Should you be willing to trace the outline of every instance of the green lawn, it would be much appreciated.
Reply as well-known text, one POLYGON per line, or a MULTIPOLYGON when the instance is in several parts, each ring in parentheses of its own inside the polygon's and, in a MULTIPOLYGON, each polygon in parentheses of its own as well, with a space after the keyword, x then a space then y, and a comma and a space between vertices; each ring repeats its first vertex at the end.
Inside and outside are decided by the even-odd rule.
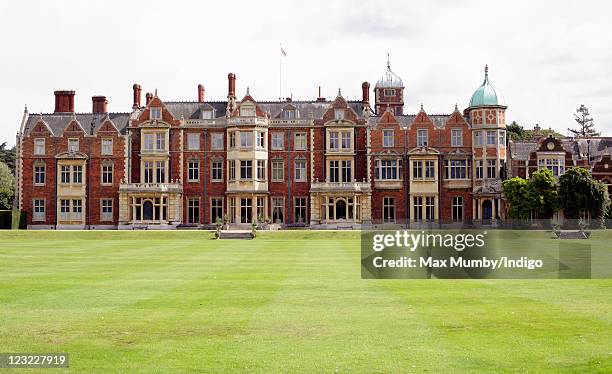
MULTIPOLYGON (((28 232, 0 231, 0 352, 69 352, 72 373, 241 372, 287 373, 490 372, 612 372, 612 280, 361 280, 359 235, 351 232, 299 232, 261 233, 255 241, 215 241, 209 232, 28 232)), ((513 241, 514 247, 554 244, 546 232, 534 232, 513 241)), ((597 232, 589 241, 599 254, 611 255, 612 232, 597 232)))

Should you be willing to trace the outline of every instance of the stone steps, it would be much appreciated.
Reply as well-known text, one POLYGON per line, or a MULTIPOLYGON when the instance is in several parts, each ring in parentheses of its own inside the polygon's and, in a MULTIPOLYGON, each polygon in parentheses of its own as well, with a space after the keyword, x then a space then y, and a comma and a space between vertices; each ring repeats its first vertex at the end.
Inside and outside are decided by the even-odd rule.
POLYGON ((222 230, 220 233, 219 239, 252 239, 250 230, 222 230))

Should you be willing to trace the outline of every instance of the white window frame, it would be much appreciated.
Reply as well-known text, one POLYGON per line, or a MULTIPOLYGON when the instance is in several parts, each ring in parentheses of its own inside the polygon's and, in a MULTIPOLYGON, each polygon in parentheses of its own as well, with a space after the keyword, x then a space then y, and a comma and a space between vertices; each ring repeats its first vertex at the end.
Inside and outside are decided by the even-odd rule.
POLYGON ((248 148, 252 148, 253 146, 253 132, 249 131, 240 131, 239 134, 240 134, 239 139, 240 137, 240 148, 246 149, 248 148))
POLYGON ((428 146, 428 129, 417 129, 417 147, 423 147, 428 146))
POLYGON ((395 223, 396 221, 396 209, 395 198, 393 197, 388 196, 384 196, 382 206, 383 204, 383 223, 395 223), (387 213, 393 212, 392 217, 387 213))
POLYGON ((104 198, 100 200, 100 220, 103 221, 112 221, 113 219, 113 206, 114 204, 113 199, 108 198, 104 198), (110 202, 110 210, 109 212, 109 207, 108 202, 110 202))
POLYGON ((262 131, 257 131, 256 134, 256 148, 261 149, 265 149, 265 137, 266 133, 262 131))
POLYGON ((338 121, 339 120, 344 120, 345 118, 345 114, 346 110, 344 109, 335 109, 334 112, 334 119, 338 121))
POLYGON ((188 223, 193 224, 199 224, 201 220, 200 213, 200 198, 198 197, 188 197, 187 202, 187 219, 188 223))
POLYGON ((307 149, 307 133, 305 132, 299 132, 294 134, 294 149, 299 151, 303 151, 307 149))
POLYGON ((214 182, 222 182, 223 180, 223 161, 221 160, 211 160, 211 181, 214 182))
POLYGON ((257 180, 261 181, 265 181, 266 179, 266 161, 264 160, 256 160, 256 166, 257 170, 256 177, 257 175, 257 180))
POLYGON ((45 221, 46 219, 46 203, 45 199, 33 199, 33 204, 32 202, 33 209, 32 221, 45 221))
POLYGON ((375 162, 375 180, 386 181, 394 181, 401 180, 401 159, 377 159, 375 162))
POLYGON ((211 149, 214 150, 223 150, 224 148, 224 138, 223 140, 224 134, 222 133, 212 133, 211 136, 211 149))
POLYGON ((240 163, 240 180, 253 180, 253 160, 240 160, 239 165, 240 163))
POLYGON ((162 118, 162 108, 160 107, 151 107, 150 110, 150 119, 153 120, 161 120, 162 118))
POLYGON ((272 160, 272 182, 284 182, 284 160, 272 160))
POLYGON ((463 138, 463 130, 461 129, 451 129, 451 146, 458 147, 463 145, 462 136, 463 138))
POLYGON ((482 146, 483 144, 483 136, 482 131, 475 131, 474 134, 474 145, 477 146, 482 146))
POLYGON ((497 144, 497 131, 493 130, 487 130, 486 133, 486 138, 487 136, 486 143, 487 141, 487 146, 496 146, 497 144))
POLYGON ((271 134, 272 140, 272 144, 271 146, 272 150, 284 150, 284 133, 282 132, 272 132, 271 134))
POLYGON ((199 160, 191 159, 192 160, 188 160, 187 167, 187 178, 188 182, 198 182, 200 173, 200 167, 199 169, 200 164, 199 160))
POLYGON ((196 151, 200 150, 200 134, 198 133, 193 133, 189 132, 191 133, 187 133, 187 150, 192 151, 196 151))
POLYGON ((211 197, 210 200, 210 207, 209 212, 211 223, 216 223, 216 218, 221 218, 222 221, 224 217, 224 198, 222 197, 211 197), (217 209, 220 209, 221 215, 216 217, 213 215, 213 211, 217 209), (220 202, 220 204, 217 203, 220 202))
POLYGON ((294 222, 297 223, 306 223, 308 220, 308 197, 302 196, 297 196, 299 197, 294 197, 294 222), (297 213, 303 211, 303 215, 301 222, 298 217, 302 215, 297 213))
POLYGON ((68 141, 68 152, 72 153, 79 152, 80 146, 79 138, 69 138, 68 141))
POLYGON ((46 184, 46 164, 43 162, 35 162, 33 165, 33 184, 37 186, 42 186, 46 184), (42 182, 38 180, 37 176, 42 175, 42 182), (36 170, 40 168, 42 170, 36 170))
POLYGON ((100 141, 102 142, 101 147, 101 154, 104 155, 113 155, 113 139, 111 138, 104 138, 100 141))
POLYGON ((384 129, 382 130, 383 140, 383 147, 388 147, 386 148, 394 147, 394 130, 392 129, 384 129))
POLYGON ((295 160, 294 163, 294 171, 295 169, 294 178, 295 182, 306 182, 307 180, 307 164, 306 160, 295 160))
POLYGON ((101 176, 100 174, 101 179, 101 181, 100 179, 102 185, 111 185, 113 184, 114 170, 114 166, 112 163, 104 162, 100 165, 101 176), (108 177, 108 176, 110 175, 110 181, 108 177))
POLYGON ((452 198, 452 202, 451 217, 453 221, 462 221, 464 218, 464 201, 463 196, 453 196, 452 198))
POLYGON ((38 138, 34 139, 34 155, 45 155, 45 139, 43 138, 38 138))

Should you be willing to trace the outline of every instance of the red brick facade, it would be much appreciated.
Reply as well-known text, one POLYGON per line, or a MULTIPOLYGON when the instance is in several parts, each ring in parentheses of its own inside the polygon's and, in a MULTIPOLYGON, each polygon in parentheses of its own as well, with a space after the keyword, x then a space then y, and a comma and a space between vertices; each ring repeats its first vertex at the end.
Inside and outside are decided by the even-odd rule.
POLYGON ((147 94, 145 106, 140 104, 141 86, 135 83, 133 111, 126 113, 107 113, 106 97, 93 97, 92 113, 74 113, 74 91, 57 91, 55 113, 38 115, 26 113, 19 137, 18 193, 20 208, 27 212, 30 227, 134 228, 141 225, 167 228, 188 225, 209 225, 215 222, 216 203, 222 205, 223 218, 230 222, 249 223, 262 217, 287 225, 304 224, 319 227, 360 226, 364 224, 399 224, 424 221, 443 221, 502 218, 503 212, 499 183, 505 164, 505 137, 504 106, 467 108, 464 115, 456 108, 450 115, 428 115, 423 109, 415 115, 403 115, 404 95, 402 81, 388 69, 385 77, 374 86, 375 102, 370 106, 368 82, 362 83, 363 97, 361 101, 347 101, 340 94, 333 100, 257 102, 248 92, 242 100, 236 100, 236 75, 228 75, 228 102, 205 102, 203 85, 198 85, 197 102, 174 102, 162 100, 157 94, 147 94), (488 177, 477 173, 476 160, 496 160, 488 177), (36 165, 45 165, 44 184, 34 184, 36 165), (112 166, 112 181, 104 184, 103 177, 104 166, 112 166), (474 144, 474 131, 481 131, 480 144, 474 144), (44 154, 37 154, 36 149, 44 140, 44 154), (60 178, 59 165, 66 171, 60 178))

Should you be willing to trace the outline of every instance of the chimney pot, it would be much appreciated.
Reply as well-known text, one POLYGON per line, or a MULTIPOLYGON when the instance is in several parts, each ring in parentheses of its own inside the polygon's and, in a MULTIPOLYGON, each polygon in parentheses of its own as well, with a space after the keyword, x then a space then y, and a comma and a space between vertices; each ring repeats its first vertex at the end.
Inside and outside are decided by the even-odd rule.
POLYGON ((93 96, 92 99, 92 113, 96 114, 103 113, 107 113, 107 109, 108 101, 106 97, 104 96, 93 96))
POLYGON ((369 103, 369 92, 370 84, 367 82, 363 82, 362 85, 362 101, 365 105, 365 103, 369 103))
POLYGON ((228 97, 234 97, 235 95, 235 87, 236 75, 233 73, 229 73, 228 76, 228 97))
POLYGON ((133 107, 132 107, 134 110, 140 108, 141 99, 141 95, 142 87, 138 84, 134 84, 133 87, 133 107))
POLYGON ((148 106, 151 101, 153 97, 153 94, 149 92, 150 93, 146 93, 146 104, 144 105, 148 106))
POLYGON ((199 103, 203 103, 205 99, 205 89, 203 85, 201 84, 199 84, 198 87, 198 101, 199 103))
POLYGON ((318 93, 317 102, 323 102, 327 100, 325 98, 321 96, 321 86, 319 86, 318 89, 318 93))
POLYGON ((54 92, 55 98, 55 108, 54 112, 59 113, 74 112, 74 101, 75 91, 69 90, 58 90, 54 92))

